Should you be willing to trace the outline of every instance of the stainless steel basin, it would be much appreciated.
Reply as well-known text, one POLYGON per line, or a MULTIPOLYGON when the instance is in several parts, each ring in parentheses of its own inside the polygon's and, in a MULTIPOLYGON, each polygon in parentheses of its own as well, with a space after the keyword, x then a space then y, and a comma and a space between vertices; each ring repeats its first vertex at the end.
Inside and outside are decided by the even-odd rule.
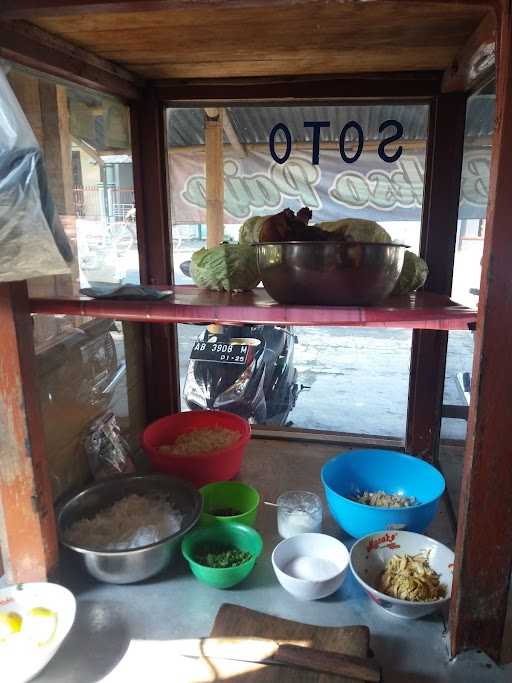
POLYGON ((278 303, 338 306, 360 306, 380 303, 390 294, 401 273, 406 245, 387 243, 342 242, 329 241, 324 242, 255 243, 262 282, 269 293, 278 303))
POLYGON ((183 536, 196 524, 202 509, 202 498, 198 491, 189 483, 173 477, 157 474, 147 475, 122 475, 98 482, 70 498, 60 509, 57 516, 60 541, 65 545, 81 555, 85 566, 90 574, 101 581, 119 584, 133 583, 151 577, 165 568, 169 563, 180 543, 183 536), (92 518, 100 511, 107 508, 125 496, 132 494, 146 495, 155 493, 164 494, 183 514, 183 521, 180 531, 161 541, 140 548, 123 551, 119 550, 106 551, 96 548, 71 544, 66 539, 66 530, 75 522, 85 517, 92 518))

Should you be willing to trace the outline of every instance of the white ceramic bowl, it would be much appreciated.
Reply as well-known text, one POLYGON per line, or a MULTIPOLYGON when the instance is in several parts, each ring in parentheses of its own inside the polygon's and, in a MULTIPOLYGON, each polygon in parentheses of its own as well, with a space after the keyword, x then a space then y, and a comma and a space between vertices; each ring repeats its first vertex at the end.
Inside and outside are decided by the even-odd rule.
POLYGON ((277 545, 272 554, 272 564, 277 578, 282 587, 297 598, 304 600, 313 600, 323 598, 335 592, 342 584, 347 574, 349 563, 349 553, 346 547, 337 539, 328 535, 319 533, 304 533, 285 539, 277 545))
POLYGON ((452 585, 454 554, 451 550, 442 544, 424 535, 406 531, 383 531, 368 535, 360 539, 353 545, 350 555, 350 566, 355 577, 374 602, 387 612, 393 615, 410 619, 416 619, 438 610, 450 600, 452 585), (414 555, 421 552, 429 552, 429 563, 433 570, 439 574, 441 583, 445 585, 447 589, 446 597, 440 600, 425 602, 414 602, 393 598, 377 590, 376 586, 388 560, 395 555, 414 555))
POLYGON ((32 608, 41 607, 49 609, 56 613, 57 619, 55 634, 47 645, 41 646, 31 642, 23 633, 23 626, 20 632, 0 645, 0 679, 10 683, 24 683, 30 680, 40 672, 51 660, 61 645, 73 625, 76 611, 76 601, 72 593, 60 585, 49 583, 24 583, 0 589, 0 612, 17 612, 23 619, 32 608))

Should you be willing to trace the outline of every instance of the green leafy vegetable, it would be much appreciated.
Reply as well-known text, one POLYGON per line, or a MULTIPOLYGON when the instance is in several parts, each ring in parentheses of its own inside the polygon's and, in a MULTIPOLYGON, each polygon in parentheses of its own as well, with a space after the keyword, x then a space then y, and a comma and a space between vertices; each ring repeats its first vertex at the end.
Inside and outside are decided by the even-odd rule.
POLYGON ((191 274, 194 281, 198 286, 206 289, 232 291, 253 289, 260 283, 260 277, 257 262, 256 252, 253 246, 239 244, 223 244, 210 249, 203 248, 193 253, 191 261, 191 274))
POLYGON ((323 222, 317 224, 317 227, 330 234, 329 239, 335 240, 340 239, 343 241, 356 241, 378 243, 392 242, 390 235, 385 229, 376 222, 362 219, 348 218, 337 221, 323 222))
POLYGON ((239 550, 238 548, 217 544, 211 544, 198 547, 194 555, 195 561, 202 565, 214 568, 226 568, 238 566, 249 560, 252 556, 250 552, 239 550))
POLYGON ((420 287, 424 285, 428 275, 428 266, 424 260, 409 250, 405 250, 404 259, 401 273, 391 295, 397 295, 406 294, 415 291, 420 287))
POLYGON ((240 228, 239 239, 240 244, 250 244, 260 242, 260 227, 270 216, 255 216, 246 220, 240 228))

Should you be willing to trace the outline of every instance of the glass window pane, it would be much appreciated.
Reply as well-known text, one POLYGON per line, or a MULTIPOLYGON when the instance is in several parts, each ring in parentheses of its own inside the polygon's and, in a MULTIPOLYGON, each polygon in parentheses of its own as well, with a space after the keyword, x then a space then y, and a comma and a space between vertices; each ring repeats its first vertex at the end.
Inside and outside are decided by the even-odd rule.
MULTIPOLYGON (((452 298, 459 303, 475 308, 478 304, 488 193, 492 142, 495 124, 495 81, 481 91, 468 99, 467 108, 459 217, 452 290, 452 298)), ((473 331, 454 331, 449 333, 447 364, 445 379, 444 396, 445 412, 451 405, 467 410, 469 403, 469 394, 474 345, 473 331)), ((446 418, 442 421, 441 438, 462 441, 466 438, 467 423, 466 419, 446 418)))
MULTIPOLYGON (((207 246, 208 220, 222 223, 218 241, 238 242, 241 225, 250 217, 275 214, 289 208, 296 212, 305 205, 313 211, 312 223, 350 217, 378 221, 394 240, 405 243, 418 253, 423 195, 425 144, 427 133, 428 107, 424 105, 375 105, 371 106, 252 106, 211 109, 191 108, 169 108, 167 113, 170 180, 170 197, 175 281, 179 284, 192 284, 186 268, 194 251, 207 246), (291 138, 291 152, 285 163, 278 163, 272 155, 268 138, 276 124, 285 124, 291 138), (396 130, 390 121, 397 120, 404 130, 399 142, 381 143, 396 130), (220 128, 221 142, 214 165, 211 128, 220 128), (323 122, 319 134, 318 163, 314 163, 314 127, 310 122, 323 122), (390 157, 401 144, 403 154, 391 164, 379 157, 379 148, 390 157), (215 218, 214 201, 223 202, 215 218), (359 134, 364 148, 357 159, 359 143, 359 134), (340 136, 343 132, 343 159, 340 152, 340 136)), ((291 424, 297 428, 403 437, 405 432, 411 331, 352 328, 297 328, 282 332, 269 328, 252 331, 246 326, 236 334, 257 335, 271 348, 274 343, 280 359, 265 384, 265 409, 250 400, 232 367, 218 368, 201 366, 201 371, 215 373, 218 395, 206 397, 189 361, 196 336, 205 334, 205 327, 179 325, 180 367, 183 409, 211 406, 245 412, 258 424, 291 424), (291 333, 295 340, 292 355, 287 335, 291 333), (240 389, 237 399, 231 390, 240 389), (286 407, 277 412, 276 404, 286 407)), ((286 138, 281 131, 276 134, 274 156, 284 157, 286 138)), ((246 383, 249 391, 256 380, 246 383)))
MULTIPOLYGON (((69 276, 44 277, 28 280, 29 291, 32 296, 76 295, 82 287, 129 282, 139 283, 139 264, 136 234, 129 118, 128 108, 119 100, 12 66, 8 78, 40 145, 48 176, 49 188, 75 255, 69 276)), ((87 460, 79 444, 86 427, 92 420, 108 411, 113 411, 122 432, 133 450, 138 449, 138 438, 145 421, 142 339, 139 325, 71 316, 34 315, 34 341, 45 442, 54 497, 84 484, 90 476, 87 460)))

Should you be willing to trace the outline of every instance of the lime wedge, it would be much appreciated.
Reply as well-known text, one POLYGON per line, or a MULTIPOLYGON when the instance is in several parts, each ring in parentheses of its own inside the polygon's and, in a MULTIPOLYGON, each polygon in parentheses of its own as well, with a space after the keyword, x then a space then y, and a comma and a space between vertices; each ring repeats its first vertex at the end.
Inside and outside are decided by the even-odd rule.
POLYGON ((7 640, 11 636, 21 630, 22 624, 22 618, 17 612, 2 612, 0 615, 0 642, 7 640))

